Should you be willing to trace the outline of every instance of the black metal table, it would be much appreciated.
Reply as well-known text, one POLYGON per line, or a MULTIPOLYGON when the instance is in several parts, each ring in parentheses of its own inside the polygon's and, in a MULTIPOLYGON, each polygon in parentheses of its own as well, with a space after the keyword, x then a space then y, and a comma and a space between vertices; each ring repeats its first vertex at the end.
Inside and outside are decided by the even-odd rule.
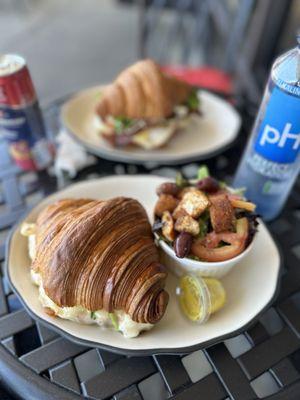
MULTIPOLYGON (((145 357, 126 357, 93 348, 87 348, 71 342, 32 320, 25 311, 3 276, 0 282, 0 399, 10 398, 1 388, 5 385, 16 396, 29 400, 78 399, 82 398, 123 400, 198 399, 211 400, 234 399, 242 400, 264 398, 292 400, 300 398, 300 198, 300 185, 298 181, 291 195, 287 206, 281 216, 268 226, 281 246, 284 258, 282 283, 279 296, 274 305, 260 317, 259 321, 242 334, 206 349, 180 356, 164 355, 145 357)), ((11 163, 4 149, 0 147, 0 254, 2 267, 5 261, 5 241, 10 227, 28 208, 49 193, 57 189, 57 181, 45 173, 23 173, 11 163)), ((246 134, 254 116, 244 112, 244 132, 232 148, 207 162, 212 172, 222 179, 230 177, 235 169, 245 141, 246 134)), ((109 174, 151 172, 168 176, 174 175, 174 169, 160 166, 148 170, 144 167, 100 160, 97 164, 80 172, 76 181, 109 174)), ((59 102, 46 109, 46 115, 50 131, 56 131, 58 126, 57 114, 59 102)), ((197 163, 177 167, 188 176, 193 176, 197 168, 197 163)))

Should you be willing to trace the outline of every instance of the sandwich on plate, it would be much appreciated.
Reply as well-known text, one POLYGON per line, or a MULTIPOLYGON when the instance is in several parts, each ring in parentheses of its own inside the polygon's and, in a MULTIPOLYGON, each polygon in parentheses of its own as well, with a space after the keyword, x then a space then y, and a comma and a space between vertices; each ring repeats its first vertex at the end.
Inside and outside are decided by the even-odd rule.
POLYGON ((136 337, 142 331, 151 329, 164 315, 169 297, 164 288, 167 275, 165 268, 159 263, 159 257, 145 210, 138 201, 123 196, 104 201, 85 199, 66 199, 60 200, 42 210, 34 223, 23 223, 21 233, 28 237, 32 280, 39 288, 39 299, 47 314, 85 324, 96 324, 100 326, 113 327, 127 337, 136 337))
POLYGON ((163 72, 159 65, 152 60, 146 59, 134 64, 121 72, 114 82, 103 88, 100 100, 96 108, 97 122, 101 136, 111 145, 115 147, 125 147, 131 145, 135 145, 147 150, 156 149, 166 144, 177 131, 180 135, 195 118, 200 118, 200 104, 197 90, 192 86, 163 72))

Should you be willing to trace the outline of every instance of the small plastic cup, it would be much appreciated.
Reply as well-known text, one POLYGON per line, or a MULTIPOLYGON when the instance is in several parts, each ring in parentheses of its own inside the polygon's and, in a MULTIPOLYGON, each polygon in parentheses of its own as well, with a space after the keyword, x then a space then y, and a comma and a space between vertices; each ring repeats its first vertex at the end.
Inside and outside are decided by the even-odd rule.
POLYGON ((180 307, 184 315, 190 320, 196 323, 201 324, 207 322, 211 315, 224 306, 226 294, 220 281, 212 278, 202 278, 191 273, 180 278, 178 287, 176 289, 176 293, 180 307), (215 289, 213 294, 213 288, 215 289), (217 288, 218 294, 216 291, 217 288))

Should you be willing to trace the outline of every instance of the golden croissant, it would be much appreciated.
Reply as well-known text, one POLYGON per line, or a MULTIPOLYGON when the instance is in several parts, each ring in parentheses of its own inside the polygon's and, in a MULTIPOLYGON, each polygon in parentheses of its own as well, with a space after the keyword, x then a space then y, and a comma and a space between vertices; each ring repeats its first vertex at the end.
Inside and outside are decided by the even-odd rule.
POLYGON ((113 83, 103 88, 100 100, 96 108, 96 112, 99 117, 101 135, 113 146, 125 146, 129 144, 137 145, 149 150, 164 145, 173 135, 177 131, 185 127, 190 116, 199 113, 199 101, 196 90, 190 85, 166 74, 161 70, 160 66, 150 59, 137 62, 120 73, 113 83))
POLYGON ((104 319, 114 318, 119 324, 118 328, 127 336, 136 336, 140 330, 149 329, 163 317, 168 303, 168 295, 164 288, 167 275, 165 268, 159 263, 158 251, 154 243, 151 228, 145 211, 139 202, 130 198, 119 197, 106 201, 83 199, 65 199, 48 206, 38 216, 34 230, 35 238, 35 249, 32 262, 32 273, 39 276, 43 299, 42 304, 56 315, 70 319, 81 320, 72 314, 72 318, 64 315, 61 310, 73 311, 78 308, 84 322, 92 323, 87 318, 91 318, 101 325, 104 319), (128 331, 128 320, 135 331, 128 331))
POLYGON ((104 118, 108 115, 116 117, 121 116, 131 118, 162 118, 170 116, 173 112, 174 106, 185 101, 193 89, 191 86, 184 82, 163 73, 158 65, 154 61, 147 59, 138 62, 124 70, 115 80, 112 84, 107 86, 104 90, 99 104, 97 110, 99 115, 104 118))

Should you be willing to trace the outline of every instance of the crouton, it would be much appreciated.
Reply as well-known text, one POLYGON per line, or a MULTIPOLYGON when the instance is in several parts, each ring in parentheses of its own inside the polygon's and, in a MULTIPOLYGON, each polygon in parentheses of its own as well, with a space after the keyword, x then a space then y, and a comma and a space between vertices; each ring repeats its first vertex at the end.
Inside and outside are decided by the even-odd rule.
POLYGON ((163 224, 162 229, 162 233, 165 238, 170 241, 173 242, 175 239, 174 221, 170 212, 168 211, 164 211, 161 220, 163 224))
POLYGON ((173 219, 177 220, 180 217, 186 215, 188 215, 186 211, 180 206, 180 204, 174 209, 176 210, 174 210, 172 215, 173 219))
POLYGON ((189 215, 185 215, 178 218, 175 224, 175 230, 179 232, 186 232, 192 234, 193 236, 197 236, 199 233, 200 232, 199 223, 189 215))
POLYGON ((178 200, 174 197, 171 195, 161 194, 155 206, 155 210, 154 211, 157 216, 161 217, 164 211, 166 211, 173 212, 176 207, 178 203, 178 200))
POLYGON ((181 199, 183 198, 185 194, 191 192, 197 191, 199 190, 195 187, 193 186, 190 186, 186 187, 180 190, 180 191, 177 195, 178 198, 181 199))
POLYGON ((210 196, 211 205, 210 210, 210 214, 211 222, 213 229, 216 233, 233 230, 233 227, 235 218, 234 209, 227 195, 223 193, 218 195, 210 196))
POLYGON ((176 197, 180 189, 176 184, 177 183, 169 182, 164 182, 157 187, 156 192, 159 197, 162 194, 167 194, 172 195, 176 197))
POLYGON ((196 218, 200 216, 205 210, 209 205, 210 203, 206 195, 202 192, 198 190, 194 190, 196 191, 190 191, 185 194, 179 204, 179 207, 183 209, 187 214, 194 218, 196 218))

